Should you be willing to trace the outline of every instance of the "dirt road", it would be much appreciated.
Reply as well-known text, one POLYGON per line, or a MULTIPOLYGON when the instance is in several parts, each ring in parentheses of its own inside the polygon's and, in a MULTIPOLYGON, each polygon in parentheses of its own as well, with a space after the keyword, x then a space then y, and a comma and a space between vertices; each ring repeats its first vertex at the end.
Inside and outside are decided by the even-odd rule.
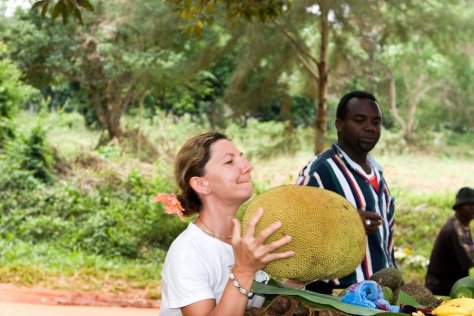
POLYGON ((112 307, 75 306, 65 306, 36 304, 14 303, 8 303, 0 302, 0 316, 158 316, 160 309, 138 308, 112 307))
POLYGON ((11 284, 0 284, 0 316, 113 316, 158 316, 159 312, 159 301, 147 298, 145 294, 139 291, 131 293, 121 294, 98 292, 86 292, 66 290, 55 290, 44 288, 35 287, 31 288, 27 287, 23 287, 11 284))

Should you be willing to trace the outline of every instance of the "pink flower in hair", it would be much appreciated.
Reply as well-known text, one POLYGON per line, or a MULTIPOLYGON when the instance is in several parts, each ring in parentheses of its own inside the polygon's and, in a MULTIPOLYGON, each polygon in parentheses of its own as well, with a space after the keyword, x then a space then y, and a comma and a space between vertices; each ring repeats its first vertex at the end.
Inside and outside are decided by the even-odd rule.
POLYGON ((183 212, 186 212, 185 211, 175 194, 159 193, 154 197, 152 198, 152 202, 157 203, 157 202, 161 202, 164 206, 167 214, 175 214, 179 217, 181 221, 184 221, 183 212))

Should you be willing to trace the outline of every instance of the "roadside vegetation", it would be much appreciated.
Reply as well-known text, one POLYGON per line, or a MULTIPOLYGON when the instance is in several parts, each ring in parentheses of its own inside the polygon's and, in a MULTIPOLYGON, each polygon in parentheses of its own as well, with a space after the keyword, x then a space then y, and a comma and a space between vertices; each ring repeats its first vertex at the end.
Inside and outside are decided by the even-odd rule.
MULTIPOLYGON (((18 135, 27 135, 4 149, 0 161, 0 190, 2 214, 0 225, 0 282, 9 282, 27 285, 41 285, 56 288, 95 290, 106 288, 115 291, 125 291, 129 288, 145 288, 150 298, 159 298, 160 271, 168 246, 186 225, 176 218, 165 215, 161 206, 150 202, 156 192, 175 192, 172 178, 172 158, 184 139, 210 127, 183 120, 175 124, 172 117, 160 116, 159 120, 151 119, 146 122, 149 140, 162 145, 163 150, 155 161, 139 160, 119 146, 112 144, 95 149, 91 145, 100 137, 100 133, 84 130, 82 116, 72 113, 48 113, 39 115, 21 112, 14 121, 18 135), (25 169, 24 161, 35 162, 25 169)), ((386 175, 397 202, 396 232, 397 260, 406 280, 422 280, 436 232, 451 213, 455 190, 469 181, 468 174, 474 172, 473 151, 467 143, 443 144, 444 150, 414 151, 407 149, 400 153, 396 144, 386 142, 395 136, 385 130, 379 148, 373 153, 386 167, 386 175), (445 169, 444 179, 433 182, 431 172, 445 169), (447 154, 454 151, 463 152, 454 157, 447 154)), ((284 137, 284 125, 277 123, 255 123, 243 128, 231 125, 227 130, 251 158, 255 168, 253 172, 256 194, 271 187, 294 182, 299 170, 312 156, 311 144, 303 142, 308 130, 300 129, 292 140, 299 149, 295 151, 284 150, 279 145, 284 137)), ((134 124, 132 117, 127 124, 134 124)))

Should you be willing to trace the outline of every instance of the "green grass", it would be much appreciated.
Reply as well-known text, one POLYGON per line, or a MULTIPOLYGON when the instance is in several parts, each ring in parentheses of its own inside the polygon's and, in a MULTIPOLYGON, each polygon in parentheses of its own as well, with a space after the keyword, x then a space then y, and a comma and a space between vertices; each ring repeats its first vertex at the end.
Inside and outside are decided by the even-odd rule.
POLYGON ((85 126, 83 116, 77 113, 66 113, 56 112, 38 115, 33 114, 26 112, 21 112, 15 119, 17 125, 22 132, 28 133, 35 125, 40 125, 46 127, 49 143, 54 147, 59 150, 62 156, 74 156, 79 151, 85 148, 92 149, 97 145, 100 135, 98 131, 88 130, 85 126))
POLYGON ((94 291, 107 288, 112 291, 124 291, 129 287, 143 289, 149 289, 151 294, 159 285, 159 277, 165 252, 156 251, 154 260, 127 260, 123 258, 106 258, 81 251, 73 251, 61 248, 49 243, 41 243, 35 244, 19 241, 0 240, 0 283, 18 283, 29 286, 38 285, 53 288, 94 291))

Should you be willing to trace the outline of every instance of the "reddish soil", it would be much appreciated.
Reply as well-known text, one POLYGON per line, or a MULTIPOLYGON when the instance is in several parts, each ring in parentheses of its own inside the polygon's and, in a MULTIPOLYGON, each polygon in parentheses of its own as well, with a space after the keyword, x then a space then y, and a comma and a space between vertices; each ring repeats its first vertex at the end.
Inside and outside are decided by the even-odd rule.
POLYGON ((34 288, 17 286, 12 284, 0 284, 0 302, 56 305, 104 306, 130 307, 141 308, 159 308, 160 304, 159 300, 153 300, 146 297, 145 291, 135 290, 130 291, 127 293, 109 293, 82 291, 59 290, 35 287, 34 288))

